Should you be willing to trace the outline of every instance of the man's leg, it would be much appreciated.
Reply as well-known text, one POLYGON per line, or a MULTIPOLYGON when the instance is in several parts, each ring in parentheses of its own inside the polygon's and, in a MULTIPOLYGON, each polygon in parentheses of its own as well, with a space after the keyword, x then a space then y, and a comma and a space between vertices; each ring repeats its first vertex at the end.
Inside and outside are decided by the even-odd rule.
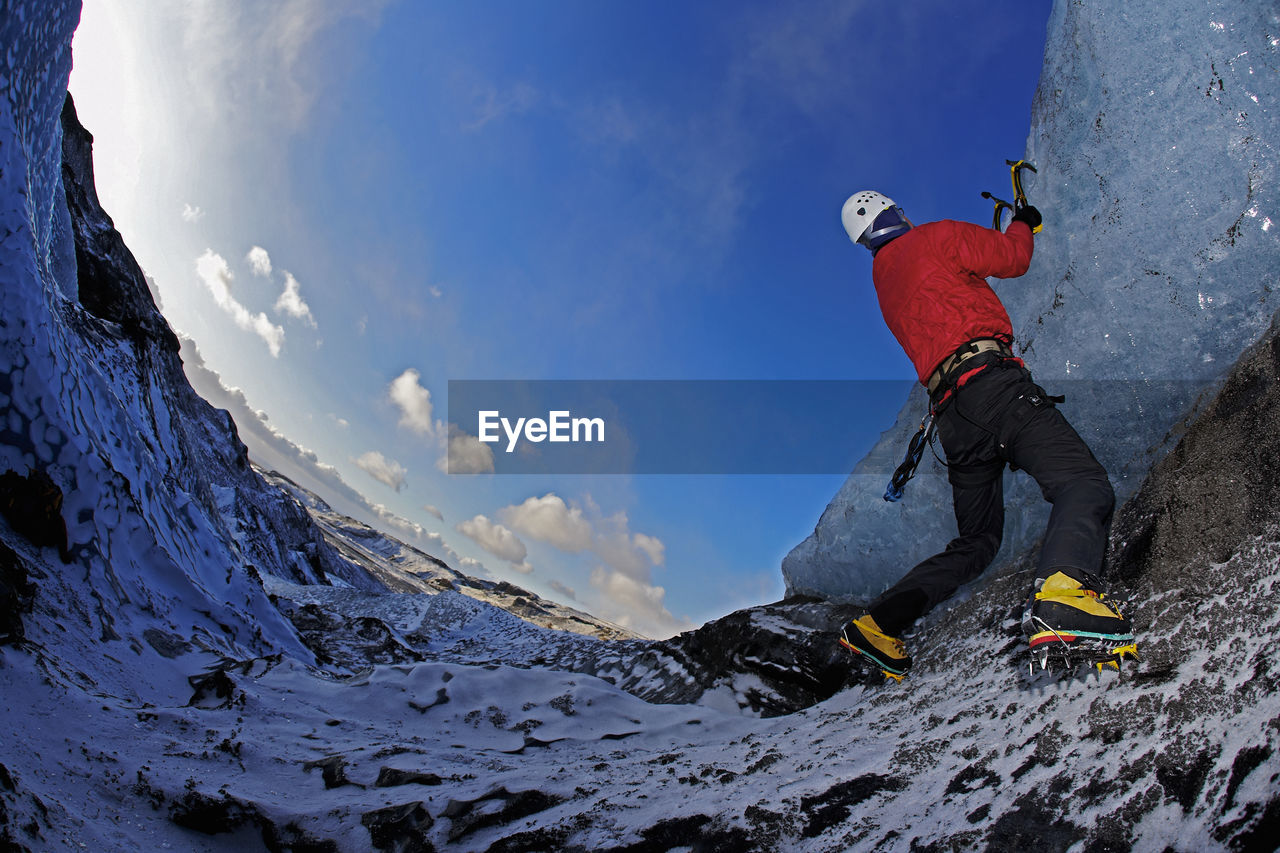
POLYGON ((1004 516, 1002 477, 998 474, 985 483, 974 486, 953 485, 953 501, 959 535, 948 544, 944 551, 927 559, 916 566, 869 607, 869 613, 884 633, 897 637, 914 622, 950 596, 962 585, 974 579, 989 566, 1001 544, 1004 516))
POLYGON ((1095 575, 1099 572, 1105 552, 1109 527, 1115 502, 1114 493, 1106 472, 1085 443, 1058 410, 1041 398, 1038 405, 1021 398, 1014 402, 1014 407, 1030 407, 1032 411, 1014 412, 1012 416, 1025 418, 1020 428, 1009 439, 1007 451, 1011 463, 1024 470, 1036 480, 1044 497, 1052 506, 1038 563, 1037 578, 1042 580, 1060 569, 1095 575))
MULTIPOLYGON (((865 614, 850 622, 842 633, 842 643, 872 661, 891 677, 902 678, 912 662, 898 636, 918 619, 938 604, 953 595, 959 586, 978 576, 991 562, 1000 546, 1004 517, 1002 472, 1004 465, 1000 459, 994 457, 971 467, 953 466, 950 471, 958 536, 950 542, 944 551, 920 563, 875 601, 865 614)), ((955 429, 943 428, 944 446, 950 458, 974 459, 973 446, 958 454, 955 429)), ((995 447, 994 437, 975 434, 971 438, 991 450, 995 447)), ((962 425, 961 434, 968 430, 968 425, 962 425)))
POLYGON ((952 486, 954 511, 958 533, 944 551, 918 564, 870 606, 869 613, 884 632, 896 636, 988 567, 1001 545, 1004 521, 1002 472, 1004 465, 998 454, 997 433, 989 424, 990 413, 1000 411, 1007 396, 1002 376, 994 374, 979 377, 965 387, 937 417, 938 434, 949 464, 948 476, 952 486))
POLYGON ((1052 655, 1059 654, 1067 667, 1086 662, 1107 663, 1117 668, 1124 654, 1136 655, 1132 626, 1102 589, 1098 576, 1105 553, 1109 525, 1114 506, 1114 493, 1104 469, 1062 414, 1036 394, 1017 398, 1011 411, 1022 423, 1008 438, 1008 452, 1012 463, 1026 470, 1038 483, 1046 500, 1053 504, 1023 625, 1032 652, 1038 654, 1043 668, 1052 655))

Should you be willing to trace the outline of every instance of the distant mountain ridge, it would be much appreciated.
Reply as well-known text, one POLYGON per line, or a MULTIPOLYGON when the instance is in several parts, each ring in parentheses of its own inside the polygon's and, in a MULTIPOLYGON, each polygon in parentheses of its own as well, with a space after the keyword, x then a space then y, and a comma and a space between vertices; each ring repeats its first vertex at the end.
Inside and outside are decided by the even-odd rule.
POLYGON ((266 483, 288 493, 303 506, 323 533, 325 540, 343 560, 375 579, 383 590, 394 593, 415 594, 432 594, 443 591, 453 591, 503 609, 535 625, 582 634, 606 640, 641 638, 635 633, 582 612, 542 598, 509 582, 480 580, 453 569, 444 562, 367 525, 335 512, 320 498, 277 472, 261 472, 266 483))

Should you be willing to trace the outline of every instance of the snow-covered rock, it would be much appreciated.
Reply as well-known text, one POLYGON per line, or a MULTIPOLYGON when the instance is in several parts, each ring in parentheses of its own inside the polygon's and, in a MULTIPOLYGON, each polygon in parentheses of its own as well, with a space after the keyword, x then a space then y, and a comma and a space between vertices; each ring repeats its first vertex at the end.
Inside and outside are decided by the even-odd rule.
MULTIPOLYGON (((1133 492, 1173 426, 1246 347, 1264 332, 1277 305, 1275 291, 1280 285, 1280 55, 1276 7, 1269 3, 1141 0, 1123 3, 1055 2, 1025 156, 1040 171, 1025 177, 1028 195, 1046 217, 1030 270, 1020 279, 993 283, 1009 311, 1022 352, 1041 385, 1068 398, 1062 410, 1108 469, 1121 501, 1133 492)), ((788 591, 845 600, 870 600, 956 534, 946 476, 928 455, 901 504, 882 501, 884 485, 928 406, 918 389, 881 440, 840 489, 809 536, 782 561, 788 591)), ((1006 474, 1007 514, 1005 544, 997 563, 1019 554, 1042 534, 1049 511, 1033 481, 1021 474, 1006 474)))
POLYGON ((424 661, 493 665, 594 675, 648 702, 695 703, 732 712, 772 716, 808 707, 863 679, 849 668, 847 656, 829 638, 851 616, 851 607, 800 598, 742 610, 665 641, 653 642, 583 612, 541 598, 513 584, 472 578, 386 534, 333 511, 321 498, 274 472, 265 473, 266 482, 279 486, 307 508, 339 555, 383 584, 379 590, 301 583, 264 575, 266 589, 328 671, 348 674, 378 664, 424 661))
MULTIPOLYGON (((661 644, 552 630, 499 607, 512 590, 486 589, 427 557, 331 513, 321 500, 255 473, 226 418, 190 394, 163 325, 93 197, 74 124, 60 139, 74 3, 11 0, 0 5, 0 360, 0 740, 0 846, 7 850, 380 851, 958 850, 1271 850, 1280 818, 1279 671, 1273 660, 1280 629, 1280 536, 1275 461, 1280 458, 1280 334, 1270 330, 1229 373, 1118 516, 1111 549, 1145 661, 1083 678, 1028 677, 1016 618, 1032 558, 1024 550, 908 636, 916 667, 902 685, 847 675, 832 636, 847 607, 800 599, 743 611, 661 644)), ((1077 50, 1072 34, 1090 20, 1127 34, 1125 13, 1115 4, 1073 2, 1054 11, 1057 50, 1077 50)), ((1214 6, 1210 35, 1230 30, 1234 19, 1214 6)), ((554 609, 527 598, 526 613, 554 620, 554 609)))

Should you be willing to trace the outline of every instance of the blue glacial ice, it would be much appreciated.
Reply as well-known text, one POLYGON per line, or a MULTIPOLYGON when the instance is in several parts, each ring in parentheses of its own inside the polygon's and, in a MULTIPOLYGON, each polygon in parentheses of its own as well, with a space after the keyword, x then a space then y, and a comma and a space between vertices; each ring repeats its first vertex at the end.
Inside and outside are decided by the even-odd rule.
MULTIPOLYGON (((1280 81, 1280 15, 1272 3, 1143 0, 1125 3, 1056 3, 1048 25, 1045 61, 1034 103, 1025 157, 1039 168, 1027 181, 1027 194, 1046 216, 1031 268, 1022 279, 992 282, 1009 310, 1021 350, 1041 385, 1068 398, 1063 411, 1107 467, 1121 501, 1135 490, 1148 466, 1168 445, 1170 431, 1272 320, 1280 278, 1280 202, 1277 109, 1280 81)), ((788 591, 844 600, 869 600, 956 534, 943 468, 927 457, 901 504, 881 500, 885 481, 925 411, 924 395, 917 389, 871 453, 858 465, 825 510, 813 533, 790 552, 781 565, 788 591)), ((1037 541, 1049 511, 1030 477, 1006 472, 1007 517, 1005 543, 996 565, 1037 541)))

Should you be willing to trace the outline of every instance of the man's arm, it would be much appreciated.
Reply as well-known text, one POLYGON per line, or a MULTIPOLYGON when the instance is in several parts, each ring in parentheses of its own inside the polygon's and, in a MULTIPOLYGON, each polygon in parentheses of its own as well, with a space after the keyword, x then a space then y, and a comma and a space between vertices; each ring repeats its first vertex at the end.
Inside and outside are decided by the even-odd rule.
POLYGON ((1004 279, 1021 276, 1027 271, 1033 254, 1034 240, 1031 228, 1026 221, 1015 220, 1002 232, 968 223, 957 223, 955 251, 959 262, 963 268, 984 278, 992 276, 1004 279))

